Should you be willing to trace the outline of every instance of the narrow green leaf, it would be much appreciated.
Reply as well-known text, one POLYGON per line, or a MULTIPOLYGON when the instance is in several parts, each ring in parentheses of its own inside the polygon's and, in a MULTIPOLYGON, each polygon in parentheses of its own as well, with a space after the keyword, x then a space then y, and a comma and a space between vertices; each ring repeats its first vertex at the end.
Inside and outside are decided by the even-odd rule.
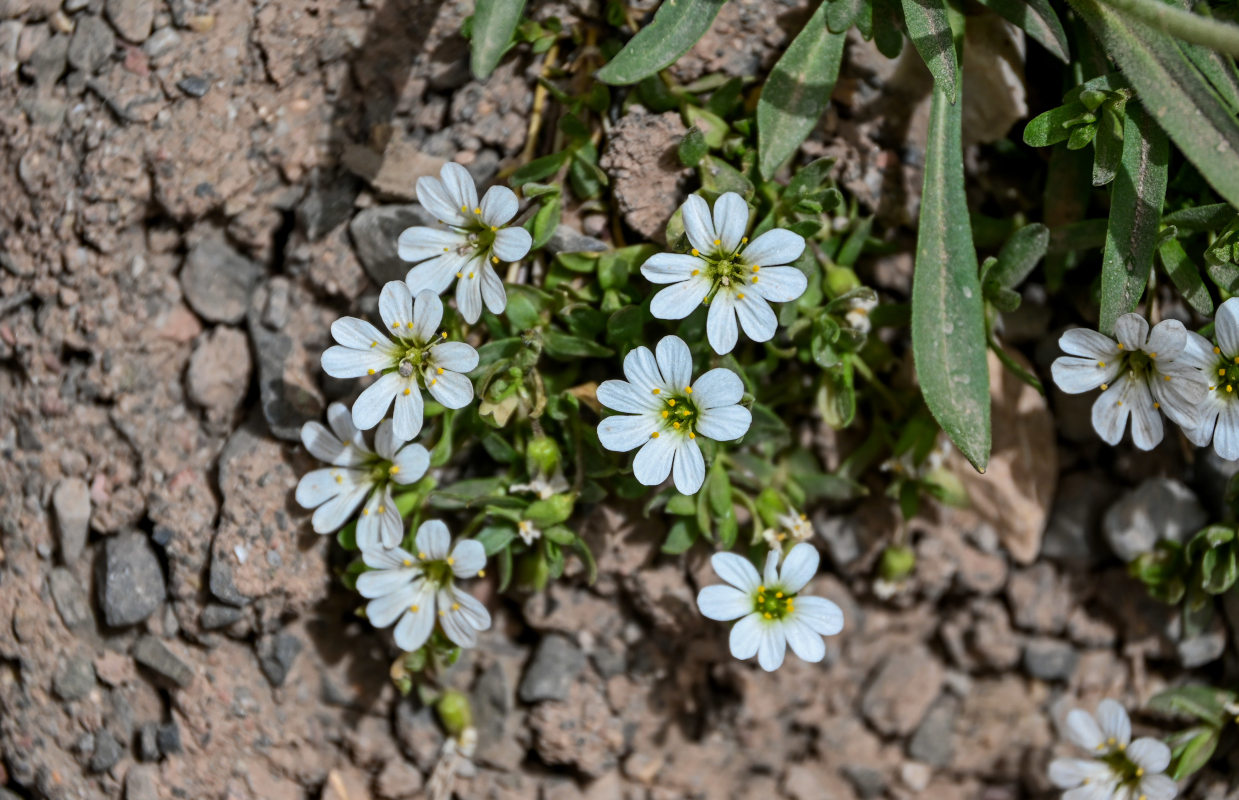
POLYGON ((813 129, 829 101, 839 70, 846 39, 846 32, 832 33, 825 27, 828 9, 843 4, 844 0, 824 0, 775 65, 760 95, 757 110, 759 165, 762 175, 768 178, 795 152, 813 129))
POLYGON ((1050 230, 1039 222, 1022 227, 1010 236, 998 255, 996 264, 986 278, 986 282, 1009 289, 1016 287, 1028 276, 1045 255, 1049 244, 1050 230))
POLYGON ((1159 257, 1166 272, 1187 303, 1202 316, 1212 316, 1214 312, 1214 304, 1211 296, 1201 277, 1199 268, 1190 258, 1178 240, 1171 237, 1162 242, 1158 248, 1159 257))
POLYGON ((570 151, 566 150, 550 154, 533 160, 514 171, 510 178, 510 182, 513 187, 519 187, 527 183, 535 181, 541 181, 553 175, 565 164, 572 155, 570 151))
POLYGON ((1076 101, 1050 109, 1034 117, 1025 127, 1023 137, 1025 144, 1034 147, 1046 147, 1069 139, 1074 130, 1068 124, 1076 121, 1089 112, 1084 105, 1076 101))
POLYGON ((1117 319, 1135 308, 1146 287, 1160 231, 1161 214, 1168 176, 1169 145, 1164 133, 1143 109, 1135 106, 1129 108, 1124 128, 1122 165, 1114 183, 1102 265, 1100 331, 1109 336, 1117 319))
POLYGON ((599 81, 613 85, 626 85, 636 83, 668 66, 692 47, 709 28, 725 0, 664 0, 650 23, 633 37, 618 54, 595 74, 599 81))
POLYGON ((826 17, 827 29, 832 33, 841 34, 846 33, 851 26, 856 23, 870 4, 862 0, 825 0, 821 6, 827 10, 826 17))
POLYGON ((901 0, 909 37, 934 77, 936 86, 942 89, 948 102, 954 105, 958 92, 958 69, 957 56, 945 0, 901 0))
POLYGON ((1201 769, 1208 762, 1215 752, 1220 736, 1220 730, 1216 728, 1203 728, 1188 742, 1179 755, 1170 773, 1172 778, 1176 780, 1182 780, 1201 769))
POLYGON ((1049 51, 1053 55, 1065 64, 1070 64, 1070 53, 1065 31, 1057 15, 1047 0, 980 0, 981 3, 1020 28, 1049 51))
POLYGON ((912 296, 912 339, 915 364, 927 407, 964 456, 981 472, 986 468, 991 445, 989 387, 982 295, 965 194, 961 137, 961 103, 952 103, 945 87, 937 84, 932 98, 912 296))
POLYGON ((1094 163, 1092 179, 1093 186, 1098 187, 1105 186, 1113 181, 1121 162, 1123 150, 1123 133, 1126 99, 1116 101, 1108 101, 1103 105, 1094 142, 1094 163))
POLYGON ((1198 232, 1209 231, 1223 227, 1233 219, 1235 212, 1228 203, 1218 203, 1181 209, 1163 216, 1162 221, 1164 225, 1174 225, 1180 232, 1198 232))
POLYGON ((1239 206, 1239 126, 1212 89, 1171 38, 1115 11, 1098 0, 1071 0, 1071 5, 1086 22, 1135 87, 1143 105, 1205 179, 1230 203, 1239 206))
POLYGON ((677 152, 680 162, 687 167, 696 167, 708 151, 708 145, 700 129, 694 126, 690 128, 678 146, 677 152))
POLYGON ((472 23, 471 69, 476 79, 483 80, 493 71, 508 48, 525 5, 525 0, 478 0, 472 23))

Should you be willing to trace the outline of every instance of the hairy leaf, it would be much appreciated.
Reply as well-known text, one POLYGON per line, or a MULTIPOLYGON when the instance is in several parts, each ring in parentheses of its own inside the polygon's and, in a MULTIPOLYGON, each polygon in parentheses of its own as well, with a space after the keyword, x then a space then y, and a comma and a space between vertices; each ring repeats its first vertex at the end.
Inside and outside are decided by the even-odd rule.
POLYGON ((525 0, 478 0, 472 24, 471 69, 475 77, 481 80, 489 76, 508 48, 525 5, 525 0))
POLYGON ((1053 55, 1065 64, 1070 64, 1070 54, 1066 34, 1058 17, 1047 0, 979 0, 982 4, 1022 29, 1031 37, 1042 45, 1053 55))
POLYGON ((909 37, 934 77, 936 86, 943 91, 948 102, 954 105, 958 92, 958 62, 945 0, 901 0, 909 37))
POLYGON ((1177 239, 1170 238, 1163 241, 1158 248, 1159 257, 1166 272, 1187 303, 1195 310, 1204 316, 1212 316, 1214 312, 1214 304, 1211 296, 1200 275, 1199 267, 1191 260, 1177 239))
POLYGON ((668 66, 694 45, 709 28, 725 0, 664 0, 650 23, 635 35, 612 60, 597 72, 597 79, 611 85, 626 85, 638 82, 668 66))

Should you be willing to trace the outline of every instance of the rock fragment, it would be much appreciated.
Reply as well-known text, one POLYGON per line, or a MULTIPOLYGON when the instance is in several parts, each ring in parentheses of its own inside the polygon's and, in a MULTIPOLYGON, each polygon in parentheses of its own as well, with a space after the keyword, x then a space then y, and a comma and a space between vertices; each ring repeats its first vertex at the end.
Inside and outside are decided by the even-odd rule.
POLYGON ((115 36, 109 26, 97 16, 84 14, 77 18, 76 26, 67 51, 67 62, 73 67, 89 74, 95 72, 106 63, 116 47, 115 36))
POLYGON ((112 537, 107 542, 102 562, 102 572, 98 581, 100 602, 107 625, 117 627, 134 624, 148 618, 165 600, 166 590, 161 567, 148 539, 144 534, 133 532, 112 537))
POLYGON ((437 221, 432 214, 419 205, 391 205, 367 209, 355 216, 348 227, 358 256, 364 268, 376 285, 380 287, 390 281, 403 280, 413 265, 400 259, 396 247, 398 236, 404 229, 414 226, 437 226, 437 221))
POLYGON ((182 289, 189 304, 198 315, 209 321, 235 325, 244 318, 252 291, 264 272, 260 265, 241 255, 227 243, 221 233, 213 232, 204 236, 189 251, 180 276, 182 289))
POLYGON ((244 333, 233 327, 218 326, 199 342, 192 354, 186 374, 186 388, 190 399, 205 409, 210 419, 221 422, 229 420, 243 400, 248 389, 252 370, 248 341, 244 333))
POLYGON ((1191 490, 1179 481, 1166 478, 1151 478, 1123 495, 1106 512, 1102 521, 1103 535, 1116 555, 1128 563, 1144 552, 1149 552, 1159 540, 1183 542, 1206 524, 1208 516, 1191 490))
POLYGON ((1048 681, 1069 679, 1074 672, 1079 661, 1079 654, 1070 644, 1060 640, 1046 637, 1038 637, 1031 640, 1026 644, 1023 655, 1023 668, 1032 677, 1048 681))
POLYGON ((614 197, 626 223, 644 237, 665 243, 665 226, 684 198, 686 181, 693 171, 682 167, 678 157, 678 145, 688 131, 677 112, 653 114, 640 107, 634 107, 613 127, 599 163, 611 178, 614 197))
POLYGON ((89 488, 84 480, 75 477, 62 480, 57 485, 52 495, 52 508, 55 516, 62 561, 68 565, 75 563, 85 547, 92 507, 89 488))
POLYGON ((579 648, 567 637, 552 634, 543 638, 525 672, 519 687, 519 696, 522 702, 531 703, 546 701, 561 701, 566 699, 574 682, 585 666, 585 657, 579 648))
POLYGON ((63 701, 73 701, 85 697, 95 685, 95 672, 92 664, 88 659, 78 656, 64 657, 53 676, 53 690, 63 701))
POLYGON ((107 0, 105 8, 109 20, 123 38, 134 44, 141 44, 150 36, 154 21, 156 9, 155 0, 107 0))
POLYGON ((89 762, 90 770, 97 773, 107 771, 118 762, 123 754, 124 749, 111 732, 104 728, 94 735, 94 749, 89 762))
POLYGON ((133 649, 133 656, 139 663, 181 688, 189 686, 193 679, 193 670, 167 647, 161 639, 151 635, 146 635, 139 639, 133 649))
POLYGON ((894 654, 879 667, 862 698, 861 709, 865 717, 876 730, 885 735, 905 735, 915 730, 940 692, 945 677, 943 667, 924 646, 916 646, 894 654))
POLYGON ((88 596, 76 575, 66 568, 58 567, 53 569, 49 577, 49 586, 56 608, 67 628, 76 632, 87 630, 94 620, 88 596))
POLYGON ((273 686, 282 686, 303 646, 300 640, 291 634, 282 633, 275 635, 269 635, 261 638, 257 644, 257 650, 260 666, 264 674, 273 686))

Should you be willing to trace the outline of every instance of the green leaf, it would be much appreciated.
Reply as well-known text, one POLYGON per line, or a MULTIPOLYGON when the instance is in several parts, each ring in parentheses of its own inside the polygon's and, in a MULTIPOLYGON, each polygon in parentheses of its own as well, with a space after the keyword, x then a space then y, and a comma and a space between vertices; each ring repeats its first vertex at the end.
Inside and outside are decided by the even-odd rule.
POLYGON ((945 0, 901 0, 909 37, 934 77, 936 88, 942 91, 947 102, 954 105, 958 94, 958 68, 957 55, 945 0))
POLYGON ((516 536, 516 531, 511 526, 505 525, 486 526, 473 538, 483 545, 486 556, 490 557, 501 551, 506 549, 516 536))
POLYGON ((1091 121, 1091 113, 1081 102, 1073 101, 1046 111, 1033 118, 1025 127, 1022 140, 1028 145, 1034 147, 1046 147, 1068 140, 1079 126, 1091 121))
POLYGON ((823 372, 816 399, 816 404, 824 422, 837 430, 849 426, 855 417, 856 403, 853 369, 850 359, 845 359, 837 366, 823 372))
POLYGON ((1102 268, 1101 291, 1100 332, 1110 335, 1117 319, 1135 308, 1146 287, 1160 230, 1161 215, 1168 175, 1169 145, 1164 133, 1143 109, 1133 106, 1128 112, 1124 128, 1122 165, 1114 183, 1102 268))
POLYGON ((707 154, 702 161, 698 169, 702 182, 702 189, 717 194, 721 194, 729 191, 738 193, 747 200, 752 198, 755 190, 752 182, 745 175, 722 159, 707 154))
POLYGON ((1200 275, 1199 267, 1191 260, 1178 240, 1172 237, 1163 241, 1158 248, 1158 254, 1165 271, 1181 294, 1184 300, 1195 310, 1203 316, 1212 316, 1214 312, 1214 304, 1211 296, 1200 275))
POLYGON ((574 508, 574 499, 572 495, 566 494, 559 494, 548 498, 535 501, 528 506, 523 513, 523 517, 541 528, 561 523, 570 518, 574 508))
POLYGON ((1011 289, 1023 282, 1044 256, 1048 248, 1050 233, 1047 227, 1039 223, 1034 223, 1021 228, 1010 236, 998 255, 995 265, 987 275, 985 283, 1011 289))
POLYGON ((721 148, 729 128, 726 122, 713 113, 701 107, 690 105, 685 108, 684 114, 689 124, 700 131, 709 148, 721 148))
POLYGON ((1210 686, 1197 684, 1187 684, 1162 691, 1150 698, 1147 706, 1152 710, 1168 714, 1198 719, 1213 727, 1222 727, 1229 717, 1225 708, 1227 704, 1234 701, 1235 696, 1233 692, 1217 689, 1210 686))
POLYGON ((497 65, 509 46, 525 5, 524 0, 478 0, 472 22, 471 69, 474 76, 481 81, 487 78, 497 65))
POLYGON ((614 58, 596 73, 597 79, 610 85, 626 85, 636 83, 668 66, 693 46, 709 28, 725 0, 664 0, 650 23, 636 34, 614 58))
POLYGON ((813 129, 829 101, 837 78, 846 39, 846 32, 831 33, 825 26, 828 9, 843 4, 844 0, 824 0, 772 69, 759 98, 757 110, 759 168, 763 176, 770 178, 783 163, 793 155, 813 129))
POLYGON ((708 151, 708 146, 701 130, 694 126, 690 128, 679 144, 677 151, 680 162, 687 167, 696 167, 708 151))
POLYGON ((1171 777, 1176 781, 1181 780, 1195 773, 1207 764, 1216 750, 1221 734, 1219 728, 1198 728, 1196 734, 1190 738, 1182 749, 1170 773, 1171 777))
POLYGON ((671 527, 661 550, 664 554, 675 555, 687 551, 693 544, 698 536, 697 527, 686 518, 679 518, 671 527))
POLYGON ((726 470, 721 460, 716 460, 708 473, 705 490, 711 513, 715 516, 722 516, 732 510, 731 484, 726 470))
POLYGON ((690 516, 696 513, 696 504, 694 496, 684 495, 677 493, 672 493, 666 504, 665 509, 667 513, 679 516, 690 516))
POLYGON ((1142 104, 1165 130, 1188 159, 1223 198, 1239 206, 1239 126, 1216 95, 1172 39, 1096 0, 1071 0, 1072 7, 1080 14, 1135 88, 1142 104))
POLYGON ((1094 140, 1095 153, 1092 180, 1093 186, 1098 187, 1106 185, 1113 181, 1121 163, 1123 148, 1123 137, 1126 97, 1120 97, 1113 100, 1109 100, 1103 105, 1094 140))
POLYGON ((1229 204, 1219 203, 1181 209, 1163 216, 1162 221, 1163 225, 1173 225, 1181 232, 1197 232, 1210 231, 1224 226, 1234 218, 1235 212, 1229 204))
POLYGON ((1053 55, 1065 64, 1070 64, 1070 54, 1066 34, 1058 17, 1047 0, 980 0, 981 3, 1020 28, 1049 51, 1053 55))
POLYGON ((826 25, 829 32, 837 34, 844 34, 859 18, 868 4, 865 0, 825 0, 820 7, 826 9, 826 25))
POLYGON ((982 293, 964 189, 961 136, 961 103, 953 103, 940 85, 933 92, 912 295, 912 340, 915 364, 925 401, 938 423, 973 466, 983 472, 987 464, 991 445, 989 386, 982 293))
POLYGON ((613 354, 612 350, 593 341, 573 336, 554 330, 546 330, 543 339, 544 349, 547 354, 560 359, 571 359, 593 357, 604 357, 613 354))
POLYGON ((571 151, 566 150, 540 157, 524 165, 513 172, 510 178, 510 182, 513 187, 519 187, 527 183, 543 180, 555 174, 571 158, 571 151))

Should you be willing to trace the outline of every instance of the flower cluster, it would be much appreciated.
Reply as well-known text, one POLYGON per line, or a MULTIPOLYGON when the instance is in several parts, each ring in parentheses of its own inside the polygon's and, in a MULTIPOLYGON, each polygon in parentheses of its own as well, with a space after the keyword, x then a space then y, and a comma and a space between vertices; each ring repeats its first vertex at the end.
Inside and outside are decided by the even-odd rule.
MULTIPOLYGON (((297 502, 314 510, 312 528, 323 535, 343 529, 355 517, 354 538, 365 569, 356 578, 356 589, 367 601, 365 615, 378 628, 394 626, 394 641, 409 653, 427 646, 437 626, 453 645, 469 648, 492 623, 487 608, 457 585, 460 580, 484 576, 487 550, 477 538, 453 542, 445 523, 429 519, 407 534, 404 519, 422 496, 418 487, 432 460, 426 448, 414 441, 422 433, 428 398, 447 409, 464 409, 474 400, 479 352, 459 334, 480 319, 484 309, 497 316, 505 312, 509 297, 496 266, 525 258, 533 243, 529 232, 514 223, 520 206, 512 190, 495 185, 479 200, 475 184, 463 166, 449 162, 437 177, 422 177, 417 184, 418 201, 439 220, 440 227, 415 226, 401 232, 396 246, 401 258, 414 264, 404 279, 383 285, 377 306, 382 327, 352 316, 338 319, 330 327, 335 344, 322 353, 322 368, 332 378, 369 380, 350 408, 334 402, 327 412, 330 429, 312 421, 301 432, 306 449, 326 465, 303 476, 296 490, 297 502), (445 322, 442 295, 455 281, 456 322, 445 322), (372 447, 364 436, 374 428, 372 447)), ((778 323, 771 303, 795 301, 807 290, 807 276, 793 264, 806 249, 802 236, 776 227, 749 240, 750 208, 741 196, 730 191, 718 197, 712 209, 701 197, 690 195, 680 211, 690 252, 653 254, 640 268, 646 279, 662 286, 649 303, 653 317, 677 321, 706 305, 706 337, 715 354, 733 351, 741 329, 755 343, 772 340, 778 323)), ((623 360, 624 380, 606 380, 595 390, 598 403, 616 413, 598 423, 598 443, 615 452, 637 451, 631 468, 638 483, 655 487, 670 478, 680 495, 697 494, 707 477, 708 442, 731 442, 745 437, 753 420, 740 374, 723 366, 694 375, 693 353, 681 337, 668 334, 653 347, 635 346, 623 360)), ((731 634, 732 652, 742 660, 756 655, 766 671, 781 665, 787 645, 805 661, 821 661, 825 651, 822 637, 840 632, 843 613, 832 602, 800 594, 819 566, 807 520, 789 509, 766 535, 770 548, 764 577, 743 557, 723 552, 714 557, 715 568, 735 587, 707 587, 698 599, 703 614, 714 619, 739 620, 731 634)), ((555 548, 573 539, 555 502, 573 490, 544 438, 528 450, 529 482, 508 485, 508 492, 534 494, 527 515, 511 514, 516 536, 528 547, 555 548)))
POLYGON ((1063 800, 1172 800, 1178 792, 1175 782, 1164 773, 1171 761, 1171 749, 1161 741, 1146 737, 1132 741, 1131 721, 1126 711, 1118 702, 1106 698, 1098 706, 1095 717, 1080 709, 1071 710, 1066 719, 1066 732, 1068 740, 1089 754, 1089 758, 1058 758, 1049 764, 1049 779, 1057 787, 1065 790, 1063 800))

